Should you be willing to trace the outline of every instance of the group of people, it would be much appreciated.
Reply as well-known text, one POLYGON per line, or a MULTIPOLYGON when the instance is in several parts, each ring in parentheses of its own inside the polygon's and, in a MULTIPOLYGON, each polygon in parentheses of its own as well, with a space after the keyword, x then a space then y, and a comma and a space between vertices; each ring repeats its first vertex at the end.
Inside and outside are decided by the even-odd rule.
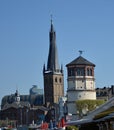
POLYGON ((55 123, 57 122, 55 121, 50 120, 50 123, 42 122, 41 127, 41 129, 45 129, 45 130, 49 128, 50 129, 56 129, 54 130, 61 128, 63 128, 65 124, 65 121, 63 117, 59 122, 55 123))

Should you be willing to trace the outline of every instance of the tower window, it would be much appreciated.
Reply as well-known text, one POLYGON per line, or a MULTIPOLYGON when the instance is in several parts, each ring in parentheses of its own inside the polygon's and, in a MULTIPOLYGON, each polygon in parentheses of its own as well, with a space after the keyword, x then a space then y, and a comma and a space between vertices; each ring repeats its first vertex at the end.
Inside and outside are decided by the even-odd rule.
POLYGON ((75 69, 73 68, 68 68, 68 76, 75 76, 75 69))
POLYGON ((84 68, 77 68, 76 71, 77 76, 84 76, 85 75, 84 68))
POLYGON ((92 76, 92 69, 90 69, 90 76, 92 76))
POLYGON ((59 80, 60 84, 62 81, 61 77, 59 80))
POLYGON ((91 68, 87 68, 87 76, 92 76, 92 69, 91 68))
POLYGON ((55 79, 55 82, 57 82, 57 76, 55 79))
POLYGON ((87 68, 87 76, 89 76, 89 68, 87 68))

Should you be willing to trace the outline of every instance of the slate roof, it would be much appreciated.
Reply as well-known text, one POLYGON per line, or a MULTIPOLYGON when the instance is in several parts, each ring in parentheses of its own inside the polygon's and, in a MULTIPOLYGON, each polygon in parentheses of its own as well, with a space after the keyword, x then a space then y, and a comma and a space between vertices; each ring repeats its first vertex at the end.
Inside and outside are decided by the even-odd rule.
POLYGON ((95 64, 94 64, 81 56, 80 56, 74 60, 66 65, 67 67, 71 65, 85 65, 94 66, 95 68, 95 64))
POLYGON ((47 66, 47 70, 50 71, 55 72, 53 71, 57 72, 55 71, 60 70, 58 58, 57 46, 56 43, 56 31, 55 33, 53 25, 51 22, 51 28, 50 33, 49 37, 50 35, 50 44, 48 57, 47 66))

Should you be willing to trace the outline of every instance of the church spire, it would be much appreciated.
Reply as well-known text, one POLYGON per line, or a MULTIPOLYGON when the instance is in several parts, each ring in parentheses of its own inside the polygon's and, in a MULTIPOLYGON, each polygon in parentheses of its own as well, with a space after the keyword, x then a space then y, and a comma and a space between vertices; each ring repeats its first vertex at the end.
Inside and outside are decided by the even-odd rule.
POLYGON ((55 31, 54 30, 53 26, 53 22, 52 15, 51 16, 51 32, 55 31))
POLYGON ((59 102, 59 98, 64 96, 64 81, 63 77, 64 79, 62 68, 62 66, 60 70, 58 59, 58 56, 56 42, 56 33, 53 26, 52 16, 51 19, 51 23, 49 35, 49 51, 47 63, 47 67, 46 68, 44 64, 43 70, 44 82, 44 90, 45 104, 46 106, 53 105, 56 103, 58 104, 59 102))
POLYGON ((56 72, 60 72, 60 70, 58 60, 58 56, 56 42, 56 31, 55 33, 52 21, 52 16, 51 18, 51 27, 49 35, 50 43, 49 48, 49 52, 47 66, 47 70, 49 71, 56 72))

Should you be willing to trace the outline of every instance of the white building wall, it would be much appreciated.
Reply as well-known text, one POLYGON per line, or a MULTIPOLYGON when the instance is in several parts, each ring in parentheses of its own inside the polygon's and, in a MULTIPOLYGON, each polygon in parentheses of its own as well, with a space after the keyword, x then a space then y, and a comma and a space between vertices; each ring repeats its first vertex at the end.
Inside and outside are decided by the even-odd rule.
POLYGON ((94 91, 88 91, 86 90, 82 91, 78 90, 80 91, 76 90, 78 91, 72 91, 68 92, 68 101, 74 101, 79 100, 83 100, 87 99, 96 100, 96 92, 94 91))
POLYGON ((68 82, 68 89, 74 89, 75 87, 75 81, 71 80, 69 81, 68 82))
POLYGON ((68 81, 68 89, 73 89, 77 90, 78 89, 84 89, 85 87, 85 81, 81 79, 77 80, 74 79, 76 78, 73 79, 68 81))
POLYGON ((92 76, 86 76, 85 78, 82 76, 78 76, 77 80, 75 77, 74 77, 69 80, 68 81, 68 89, 71 89, 80 90, 78 89, 82 90, 86 90, 84 89, 89 90, 94 90, 95 88, 95 82, 92 76))
POLYGON ((75 88, 80 89, 84 89, 85 88, 85 84, 84 80, 80 79, 82 80, 77 80, 76 83, 77 83, 77 87, 75 88))
POLYGON ((94 90, 94 81, 90 80, 87 80, 86 83, 86 89, 90 90, 94 90))
POLYGON ((68 92, 68 100, 67 104, 68 108, 68 113, 70 113, 74 116, 73 117, 72 116, 73 120, 77 119, 77 115, 78 116, 77 114, 76 101, 77 100, 84 100, 88 99, 91 100, 95 100, 96 98, 96 92, 94 91, 85 91, 87 90, 83 91, 77 91, 79 90, 75 91, 72 91, 68 92))

